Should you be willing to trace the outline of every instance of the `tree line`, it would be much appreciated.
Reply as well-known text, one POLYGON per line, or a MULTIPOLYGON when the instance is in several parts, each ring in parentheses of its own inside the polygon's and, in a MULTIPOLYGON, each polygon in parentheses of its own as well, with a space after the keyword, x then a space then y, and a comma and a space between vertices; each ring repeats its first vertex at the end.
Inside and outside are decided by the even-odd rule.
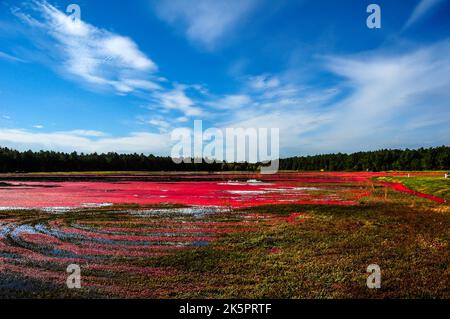
POLYGON ((402 150, 396 149, 392 150, 386 149, 374 151, 360 152, 349 154, 330 154, 310 156, 293 157, 280 160, 280 170, 316 170, 337 171, 378 171, 401 170, 411 170, 415 171, 430 170, 450 170, 450 147, 443 146, 433 148, 421 148, 413 150, 409 149, 402 150))
MULTIPOLYGON (((7 148, 0 148, 0 172, 57 172, 80 171, 257 171, 260 167, 260 163, 205 163, 185 163, 177 164, 169 157, 139 154, 122 154, 112 153, 98 154, 68 153, 49 151, 34 152, 30 150, 22 152, 7 148)), ((442 147, 398 150, 385 149, 381 150, 346 154, 341 153, 307 156, 299 156, 281 159, 279 170, 332 171, 376 171, 399 170, 450 170, 450 147, 440 146, 442 147)))

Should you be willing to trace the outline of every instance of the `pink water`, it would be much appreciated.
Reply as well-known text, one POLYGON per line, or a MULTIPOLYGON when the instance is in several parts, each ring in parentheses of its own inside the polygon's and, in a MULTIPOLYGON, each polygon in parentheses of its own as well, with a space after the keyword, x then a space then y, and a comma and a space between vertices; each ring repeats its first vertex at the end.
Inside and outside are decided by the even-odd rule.
POLYGON ((349 200, 336 194, 326 195, 320 195, 320 185, 302 185, 290 182, 231 182, 211 181, 179 182, 146 182, 129 181, 120 183, 104 182, 8 182, 12 186, 0 187, 0 207, 42 208, 47 207, 76 207, 90 205, 127 203, 142 204, 156 204, 167 203, 193 205, 242 207, 267 204, 298 203, 338 204, 346 205, 356 204, 355 200, 349 200))

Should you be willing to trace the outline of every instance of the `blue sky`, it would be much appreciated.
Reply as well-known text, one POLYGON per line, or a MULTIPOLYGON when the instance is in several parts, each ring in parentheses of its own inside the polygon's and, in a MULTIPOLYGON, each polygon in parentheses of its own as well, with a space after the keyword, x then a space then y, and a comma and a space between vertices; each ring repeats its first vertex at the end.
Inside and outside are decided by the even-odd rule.
POLYGON ((280 127, 281 156, 396 148, 450 145, 450 0, 406 0, 402 1, 372 0, 273 1, 263 0, 180 0, 162 1, 138 0, 127 3, 112 0, 22 1, 5 0, 0 3, 0 145, 21 149, 96 152, 139 152, 170 155, 170 133, 174 128, 191 127, 196 119, 204 120, 204 127, 280 127), (381 6, 381 29, 368 29, 366 8, 371 2, 381 6), (81 21, 75 22, 64 12, 71 2, 81 7, 81 21))

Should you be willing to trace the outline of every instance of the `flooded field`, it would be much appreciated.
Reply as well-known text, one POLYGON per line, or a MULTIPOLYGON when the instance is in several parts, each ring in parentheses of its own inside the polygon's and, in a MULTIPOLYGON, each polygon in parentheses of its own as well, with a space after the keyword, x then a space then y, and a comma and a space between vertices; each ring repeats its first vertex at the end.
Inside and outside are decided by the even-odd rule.
MULTIPOLYGON (((393 175, 384 173, 293 173, 267 176, 244 174, 162 175, 101 176, 63 175, 3 176, 0 182, 0 286, 3 296, 68 296, 155 297, 190 296, 203 290, 194 277, 202 274, 189 272, 192 254, 224 250, 230 239, 241 241, 242 246, 256 235, 279 228, 294 227, 305 227, 315 216, 307 211, 314 207, 359 207, 365 201, 380 201, 389 192, 409 201, 416 198, 431 205, 445 203, 445 199, 414 191, 398 183, 375 181, 374 177, 393 175), (79 265, 82 270, 83 290, 68 290, 65 286, 67 276, 66 267, 71 264, 79 265)), ((278 255, 285 248, 273 241, 273 243, 260 245, 267 256, 278 255)))
POLYGON ((30 180, 23 180, 24 176, 9 180, 6 176, 0 183, 0 209, 23 208, 37 208, 50 210, 62 210, 71 208, 109 206, 115 204, 162 204, 166 203, 196 206, 246 207, 258 205, 291 203, 296 204, 324 204, 353 205, 358 203, 359 198, 367 195, 373 187, 373 182, 369 178, 383 175, 379 173, 338 173, 304 174, 282 174, 263 176, 242 174, 168 175, 134 176, 69 176, 59 175, 29 177, 30 180))

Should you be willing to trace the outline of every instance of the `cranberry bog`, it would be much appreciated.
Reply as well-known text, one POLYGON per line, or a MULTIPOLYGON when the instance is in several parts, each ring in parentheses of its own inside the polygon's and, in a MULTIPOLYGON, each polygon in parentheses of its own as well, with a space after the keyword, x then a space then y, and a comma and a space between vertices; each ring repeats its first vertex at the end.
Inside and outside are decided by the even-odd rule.
POLYGON ((356 172, 352 173, 312 172, 265 175, 241 173, 219 174, 132 173, 12 174, 0 175, 0 297, 67 298, 344 298, 449 298, 449 204, 450 183, 439 172, 356 172), (368 289, 366 267, 371 264, 378 264, 383 272, 381 289, 368 289), (68 276, 67 266, 77 264, 81 271, 81 288, 69 289, 66 284, 68 276))

